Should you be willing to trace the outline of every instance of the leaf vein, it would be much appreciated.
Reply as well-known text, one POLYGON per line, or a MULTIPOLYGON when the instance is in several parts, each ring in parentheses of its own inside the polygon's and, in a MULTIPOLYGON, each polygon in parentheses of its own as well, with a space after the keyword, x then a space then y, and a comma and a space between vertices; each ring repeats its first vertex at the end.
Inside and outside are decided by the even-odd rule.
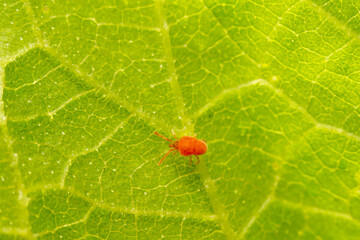
MULTIPOLYGON (((19 165, 19 163, 17 155, 14 151, 13 146, 13 142, 10 137, 7 125, 7 121, 5 117, 3 102, 3 98, 4 80, 5 76, 3 68, 0 68, 0 127, 2 127, 3 131, 4 141, 8 150, 9 154, 9 160, 11 161, 11 165, 14 167, 14 171, 17 179, 16 183, 18 190, 18 203, 24 207, 24 210, 27 208, 29 201, 25 194, 26 193, 23 179, 21 173, 19 165)), ((24 218, 27 219, 28 212, 24 211, 24 215, 25 215, 24 218)), ((29 225, 29 224, 28 220, 25 220, 25 225, 29 225)), ((28 230, 26 234, 30 235, 32 231, 28 230)))
POLYGON ((239 85, 237 87, 225 90, 217 96, 213 98, 213 100, 201 108, 194 114, 197 119, 199 117, 212 107, 216 105, 216 103, 220 101, 225 97, 230 94, 240 91, 244 88, 253 86, 259 84, 265 85, 274 90, 276 94, 282 97, 289 102, 291 106, 303 113, 306 117, 314 123, 317 128, 325 129, 331 132, 335 132, 346 136, 354 139, 360 142, 360 136, 352 133, 348 132, 344 129, 330 125, 321 123, 315 120, 315 118, 310 115, 306 110, 290 98, 279 89, 275 87, 267 81, 263 79, 257 79, 247 83, 239 85))
POLYGON ((160 32, 163 39, 164 48, 165 52, 165 58, 169 71, 169 82, 173 91, 174 96, 176 99, 179 117, 180 117, 184 128, 187 129, 188 127, 191 134, 194 129, 192 122, 187 116, 183 97, 181 91, 180 85, 179 85, 177 73, 176 74, 175 60, 173 56, 169 31, 169 27, 166 21, 166 17, 163 8, 162 4, 162 0, 157 0, 155 3, 159 15, 160 27, 160 32))
POLYGON ((275 176, 275 181, 273 185, 272 189, 269 195, 265 200, 258 210, 256 211, 242 230, 240 234, 239 240, 240 239, 244 239, 245 236, 247 232, 251 227, 254 223, 255 221, 261 214, 266 208, 273 199, 280 178, 279 176, 275 176))
POLYGON ((94 147, 90 149, 88 149, 71 157, 68 161, 64 168, 64 170, 63 174, 61 178, 61 185, 64 186, 66 178, 68 174, 70 168, 75 159, 79 157, 80 156, 86 155, 88 153, 96 151, 107 141, 112 138, 123 125, 132 117, 133 117, 133 114, 131 114, 123 121, 109 134, 104 138, 100 140, 98 144, 94 147))
POLYGON ((344 30, 348 35, 353 37, 359 39, 360 35, 359 34, 355 32, 349 27, 341 21, 339 20, 330 13, 322 8, 321 6, 317 5, 318 4, 310 0, 303 0, 306 2, 315 9, 319 11, 319 13, 323 15, 332 22, 338 27, 344 30))
POLYGON ((235 239, 236 234, 232 228, 231 224, 228 219, 224 206, 219 199, 216 188, 215 183, 211 178, 207 167, 205 162, 200 162, 200 163, 197 167, 201 179, 207 192, 209 198, 212 206, 216 215, 217 215, 218 223, 220 226, 224 235, 227 239, 231 240, 235 239))
POLYGON ((354 219, 351 215, 333 211, 329 210, 322 209, 315 207, 307 206, 282 199, 275 199, 278 200, 285 205, 292 208, 299 208, 306 212, 310 212, 311 213, 327 215, 340 218, 354 222, 358 225, 360 225, 360 221, 356 219, 354 219))

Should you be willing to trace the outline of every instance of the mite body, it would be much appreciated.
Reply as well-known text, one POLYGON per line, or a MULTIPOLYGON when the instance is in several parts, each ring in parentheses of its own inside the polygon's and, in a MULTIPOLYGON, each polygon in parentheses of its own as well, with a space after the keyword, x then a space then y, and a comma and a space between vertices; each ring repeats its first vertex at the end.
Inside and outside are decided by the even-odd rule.
POLYGON ((156 132, 153 133, 167 141, 171 142, 169 145, 170 149, 163 157, 159 162, 158 165, 160 165, 164 160, 171 152, 175 151, 174 154, 175 154, 177 150, 181 155, 186 156, 190 156, 189 166, 190 164, 191 166, 192 159, 192 155, 194 155, 197 159, 197 165, 200 161, 198 155, 201 155, 207 152, 207 145, 205 141, 203 140, 196 139, 195 137, 188 136, 184 136, 182 137, 178 140, 174 132, 173 130, 172 132, 173 134, 176 140, 177 141, 171 140, 163 136, 156 132))

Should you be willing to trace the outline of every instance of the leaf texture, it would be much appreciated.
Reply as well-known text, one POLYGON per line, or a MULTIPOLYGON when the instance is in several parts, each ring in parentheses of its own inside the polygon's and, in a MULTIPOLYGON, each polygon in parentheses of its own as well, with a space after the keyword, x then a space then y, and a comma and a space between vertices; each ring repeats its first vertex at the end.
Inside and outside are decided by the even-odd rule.
POLYGON ((0 239, 227 239, 359 239, 360 233, 360 80, 359 3, 334 0, 249 1, 213 0, 176 1, 160 0, 113 1, 3 0, 0 4, 0 207, 0 239), (171 156, 160 166, 156 164, 169 147, 152 132, 157 131, 169 137, 172 129, 180 136, 196 134, 207 141, 209 150, 201 159, 201 164, 188 166, 188 159, 179 155, 171 156))

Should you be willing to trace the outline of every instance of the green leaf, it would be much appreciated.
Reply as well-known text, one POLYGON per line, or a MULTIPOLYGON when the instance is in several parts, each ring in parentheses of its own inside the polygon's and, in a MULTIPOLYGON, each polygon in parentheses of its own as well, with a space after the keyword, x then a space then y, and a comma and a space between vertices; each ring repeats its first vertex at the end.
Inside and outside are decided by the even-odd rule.
POLYGON ((360 50, 360 18, 358 1, 253 1, 169 0, 105 1, 4 0, 0 4, 0 208, 0 239, 285 239, 359 239, 360 233, 360 50), (189 158, 171 154, 159 167, 157 163, 168 150, 168 144, 152 133, 156 131, 172 139, 172 129, 178 137, 195 134, 208 143, 208 152, 201 156, 200 164, 188 165, 189 158))

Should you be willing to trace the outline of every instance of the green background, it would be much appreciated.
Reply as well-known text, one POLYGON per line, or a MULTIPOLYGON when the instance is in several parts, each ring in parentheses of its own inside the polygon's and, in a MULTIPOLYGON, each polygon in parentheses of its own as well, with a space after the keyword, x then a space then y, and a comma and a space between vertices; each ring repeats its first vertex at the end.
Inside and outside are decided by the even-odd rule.
POLYGON ((25 0, 20 1, 0 0, 0 239, 285 239, 360 239, 360 5, 360 1, 321 0, 223 1, 100 0, 96 1, 25 0), (161 166, 156 164, 168 150, 167 143, 153 134, 153 130, 170 137, 172 128, 179 136, 196 134, 207 141, 209 149, 198 165, 188 166, 188 158, 177 155, 168 157, 161 166))

